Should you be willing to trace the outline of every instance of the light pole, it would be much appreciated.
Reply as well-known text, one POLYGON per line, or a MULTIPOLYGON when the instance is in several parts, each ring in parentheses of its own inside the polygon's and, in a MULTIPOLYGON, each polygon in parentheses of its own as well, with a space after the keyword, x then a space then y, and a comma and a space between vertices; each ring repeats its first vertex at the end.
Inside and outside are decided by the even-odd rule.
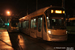
POLYGON ((27 1, 27 16, 28 14, 28 0, 27 1))
POLYGON ((9 15, 10 17, 11 13, 11 12, 7 10, 6 13, 6 25, 5 25, 8 30, 7 22, 8 18, 9 15))
POLYGON ((38 10, 38 0, 36 0, 36 10, 38 10))
POLYGON ((66 8, 65 7, 65 0, 62 0, 62 7, 66 8))

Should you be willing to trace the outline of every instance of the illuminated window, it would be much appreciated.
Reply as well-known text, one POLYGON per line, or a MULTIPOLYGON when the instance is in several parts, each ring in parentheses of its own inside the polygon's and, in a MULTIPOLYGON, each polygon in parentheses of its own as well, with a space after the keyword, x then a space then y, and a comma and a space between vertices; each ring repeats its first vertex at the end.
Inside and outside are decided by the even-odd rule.
POLYGON ((45 17, 47 18, 47 25, 49 29, 50 26, 50 22, 49 17, 45 17))
POLYGON ((29 28, 29 21, 26 21, 26 28, 29 28))
POLYGON ((21 27, 21 23, 19 22, 17 26, 17 27, 21 27))
POLYGON ((35 28, 36 26, 36 17, 35 19, 31 19, 31 28, 35 28))
POLYGON ((27 29, 28 27, 29 29, 29 21, 24 21, 23 24, 23 28, 27 29))
POLYGON ((40 33, 42 26, 42 17, 38 17, 38 30, 40 33))
POLYGON ((24 21, 23 24, 23 28, 26 28, 26 21, 24 21))

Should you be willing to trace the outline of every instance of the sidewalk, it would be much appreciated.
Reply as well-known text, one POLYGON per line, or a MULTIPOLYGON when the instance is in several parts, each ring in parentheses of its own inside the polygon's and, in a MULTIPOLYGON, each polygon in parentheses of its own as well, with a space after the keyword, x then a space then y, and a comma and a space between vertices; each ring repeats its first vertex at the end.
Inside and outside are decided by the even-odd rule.
POLYGON ((12 47, 9 36, 7 30, 4 28, 0 28, 0 50, 14 50, 12 47))

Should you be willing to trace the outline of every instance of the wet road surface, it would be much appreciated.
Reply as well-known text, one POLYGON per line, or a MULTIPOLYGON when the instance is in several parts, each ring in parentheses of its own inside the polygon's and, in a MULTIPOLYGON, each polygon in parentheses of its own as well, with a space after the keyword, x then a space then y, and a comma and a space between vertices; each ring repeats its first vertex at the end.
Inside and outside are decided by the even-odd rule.
POLYGON ((22 33, 9 33, 6 31, 0 31, 0 50, 6 49, 9 50, 69 50, 67 49, 72 50, 74 50, 75 48, 74 49, 75 45, 75 39, 72 38, 75 38, 75 35, 72 35, 70 36, 68 41, 62 42, 51 42, 45 41, 41 39, 36 39, 22 33))

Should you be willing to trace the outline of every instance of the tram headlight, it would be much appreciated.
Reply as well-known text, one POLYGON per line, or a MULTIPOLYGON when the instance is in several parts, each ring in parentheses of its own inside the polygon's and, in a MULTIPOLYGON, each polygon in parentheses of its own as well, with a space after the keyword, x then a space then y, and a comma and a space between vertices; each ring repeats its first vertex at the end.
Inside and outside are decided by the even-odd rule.
POLYGON ((66 11, 63 11, 63 15, 65 12, 66 11))
POLYGON ((53 11, 55 10, 51 10, 51 13, 55 12, 53 11))
POLYGON ((48 30, 48 33, 51 34, 51 32, 52 31, 48 30))

